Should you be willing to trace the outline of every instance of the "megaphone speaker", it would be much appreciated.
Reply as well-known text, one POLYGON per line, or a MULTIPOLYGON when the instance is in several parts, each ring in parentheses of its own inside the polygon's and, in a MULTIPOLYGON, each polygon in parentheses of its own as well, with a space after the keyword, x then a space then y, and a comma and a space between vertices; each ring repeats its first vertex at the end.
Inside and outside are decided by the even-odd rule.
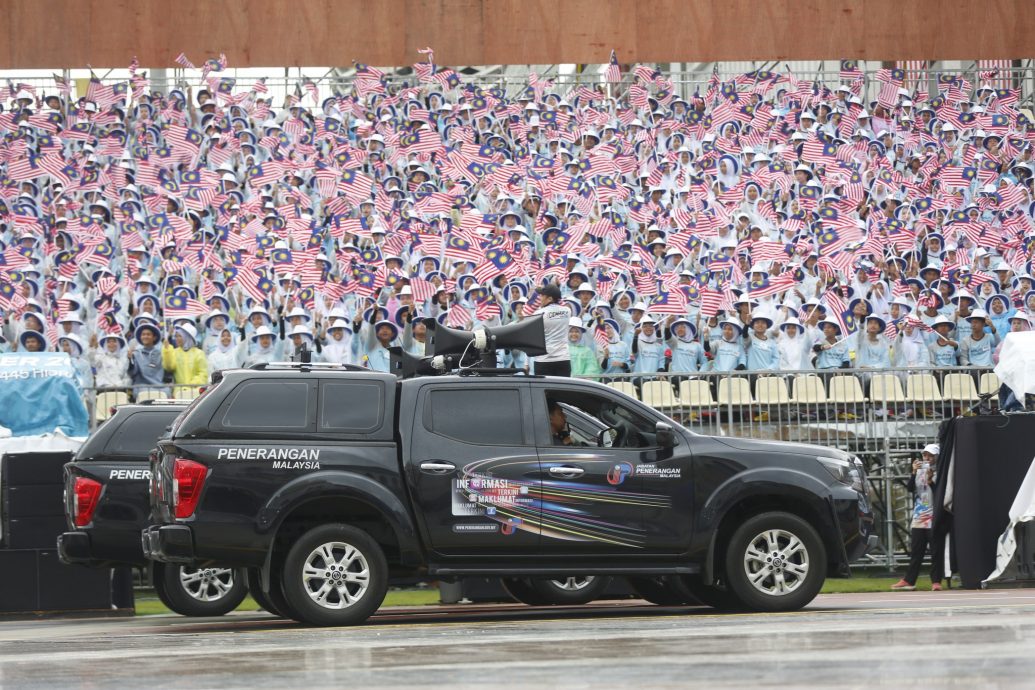
POLYGON ((474 338, 474 334, 470 331, 449 328, 440 324, 434 319, 429 318, 424 320, 427 330, 425 350, 427 356, 444 355, 462 355, 474 338))
POLYGON ((547 355, 543 317, 541 314, 508 325, 486 328, 487 340, 487 346, 489 350, 508 349, 520 350, 531 357, 547 355))

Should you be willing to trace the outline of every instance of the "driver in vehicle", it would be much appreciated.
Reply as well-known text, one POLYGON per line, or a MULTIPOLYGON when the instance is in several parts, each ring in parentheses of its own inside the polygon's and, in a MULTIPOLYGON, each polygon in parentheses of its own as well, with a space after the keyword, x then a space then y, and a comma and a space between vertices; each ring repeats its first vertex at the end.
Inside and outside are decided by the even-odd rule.
POLYGON ((576 445, 571 437, 566 416, 560 405, 555 401, 551 400, 547 402, 552 439, 554 445, 576 445))

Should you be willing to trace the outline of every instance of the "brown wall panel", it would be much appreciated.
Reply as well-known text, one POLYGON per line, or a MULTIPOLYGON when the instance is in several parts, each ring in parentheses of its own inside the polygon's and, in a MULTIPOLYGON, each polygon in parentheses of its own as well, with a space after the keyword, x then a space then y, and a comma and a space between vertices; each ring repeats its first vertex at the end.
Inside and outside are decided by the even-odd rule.
POLYGON ((0 68, 122 67, 135 55, 145 67, 171 66, 181 50, 196 61, 224 52, 234 66, 346 65, 356 60, 379 66, 410 64, 420 59, 416 49, 432 46, 439 64, 553 64, 561 62, 604 62, 614 47, 622 63, 681 61, 824 59, 850 58, 878 60, 925 59, 1026 58, 1035 53, 1035 0, 764 0, 319 0, 0 0, 0 68))

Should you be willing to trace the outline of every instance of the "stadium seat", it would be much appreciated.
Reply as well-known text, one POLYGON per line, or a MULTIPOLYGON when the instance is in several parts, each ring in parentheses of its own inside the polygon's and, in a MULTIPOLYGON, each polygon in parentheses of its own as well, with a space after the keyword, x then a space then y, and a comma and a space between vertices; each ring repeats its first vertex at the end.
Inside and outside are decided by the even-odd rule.
POLYGON ((112 408, 129 403, 128 394, 124 391, 119 390, 117 391, 102 391, 97 394, 95 405, 95 418, 98 422, 106 420, 112 416, 112 408))
POLYGON ((828 402, 823 382, 819 376, 811 374, 796 376, 793 382, 792 389, 792 402, 799 404, 820 404, 828 402))
POLYGON ((642 384, 641 395, 642 402, 658 410, 670 409, 679 405, 679 401, 676 397, 673 388, 667 379, 658 381, 647 381, 642 384))
POLYGON ((943 400, 937 379, 932 374, 910 374, 907 380, 906 389, 906 397, 908 401, 915 402, 939 402, 943 400))
POLYGON ((174 389, 174 398, 182 400, 194 400, 198 395, 200 390, 196 387, 180 386, 174 389))
POLYGON ((906 397, 902 389, 899 378, 893 374, 874 374, 870 381, 870 400, 874 402, 887 403, 897 403, 906 401, 906 397))
POLYGON ((978 392, 972 376, 966 373, 950 373, 945 376, 943 383, 943 391, 945 400, 952 402, 974 402, 978 400, 978 392))
POLYGON ((783 377, 775 376, 759 377, 756 381, 756 394, 755 399, 759 404, 774 405, 787 404, 791 402, 786 383, 783 377))
POLYGON ((751 394, 750 385, 746 378, 736 377, 724 377, 719 380, 718 389, 718 405, 751 405, 754 401, 751 394))
POLYGON ((636 389, 633 383, 629 381, 613 381, 606 384, 609 387, 630 396, 634 398, 638 398, 636 389))
POLYGON ((993 372, 986 372, 981 375, 979 383, 978 390, 979 394, 983 395, 997 392, 1001 383, 999 377, 993 372))
POLYGON ((712 396, 711 389, 708 380, 701 379, 682 380, 679 390, 679 398, 682 405, 692 408, 705 408, 714 407, 716 403, 712 396))
POLYGON ((867 402, 860 380, 855 375, 840 375, 831 377, 829 384, 829 398, 831 402, 839 404, 858 404, 867 402))
POLYGON ((164 399, 168 397, 168 394, 156 389, 144 389, 139 391, 135 395, 135 401, 139 403, 147 400, 164 399))

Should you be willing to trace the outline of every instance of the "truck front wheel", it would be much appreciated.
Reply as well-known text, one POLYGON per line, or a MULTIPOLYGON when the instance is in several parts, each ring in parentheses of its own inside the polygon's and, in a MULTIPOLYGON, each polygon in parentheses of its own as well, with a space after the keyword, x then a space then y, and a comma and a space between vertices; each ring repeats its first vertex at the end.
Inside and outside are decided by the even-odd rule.
POLYGON ((282 582, 283 592, 294 616, 302 622, 323 626, 343 626, 361 623, 371 616, 382 604, 387 592, 388 582, 388 568, 382 549, 366 532, 352 526, 341 524, 328 524, 311 529, 295 542, 284 561, 282 582))
POLYGON ((738 527, 731 538, 726 551, 725 580, 731 592, 746 608, 759 611, 788 611, 802 608, 812 601, 819 592, 825 580, 827 566, 825 548, 817 531, 805 520, 793 514, 782 512, 768 512, 751 517, 738 527))

